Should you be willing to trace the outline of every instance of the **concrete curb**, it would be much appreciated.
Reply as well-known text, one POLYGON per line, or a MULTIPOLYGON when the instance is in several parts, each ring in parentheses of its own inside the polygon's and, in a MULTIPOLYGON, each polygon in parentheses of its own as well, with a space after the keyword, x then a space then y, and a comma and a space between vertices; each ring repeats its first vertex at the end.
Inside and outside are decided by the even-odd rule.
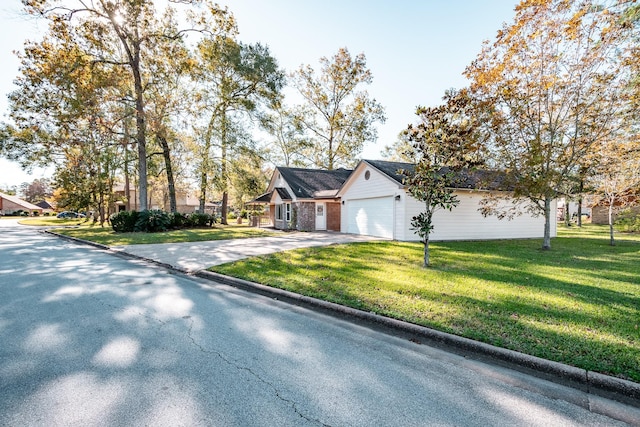
MULTIPOLYGON (((552 361, 506 349, 410 323, 394 319, 287 291, 204 270, 196 272, 195 276, 264 295, 273 298, 336 314, 346 318, 360 321, 372 326, 394 331, 399 331, 412 338, 419 337, 437 347, 446 349, 465 356, 474 356, 479 359, 486 359, 500 362, 504 366, 527 373, 534 373, 538 376, 588 393, 615 400, 640 408, 640 384, 552 361)), ((635 422, 640 423, 640 418, 635 422)))
POLYGON ((45 233, 82 244, 86 244, 125 258, 142 260, 175 272, 194 276, 297 305, 338 316, 393 335, 398 335, 420 344, 424 343, 467 357, 492 363, 582 391, 595 399, 570 398, 564 393, 559 394, 545 393, 551 398, 566 400, 592 411, 634 425, 640 426, 640 384, 614 377, 498 347, 466 338, 395 319, 310 297, 284 290, 204 270, 190 272, 161 262, 120 251, 116 251, 105 245, 59 234, 45 229, 45 233), (598 398, 610 399, 631 406, 610 405, 598 398))

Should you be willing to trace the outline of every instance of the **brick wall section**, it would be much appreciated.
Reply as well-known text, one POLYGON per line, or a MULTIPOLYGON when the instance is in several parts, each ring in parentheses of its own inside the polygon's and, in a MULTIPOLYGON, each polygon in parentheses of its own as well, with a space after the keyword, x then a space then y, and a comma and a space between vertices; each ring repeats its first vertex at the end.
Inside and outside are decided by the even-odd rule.
MULTIPOLYGON (((608 217, 608 208, 603 206, 597 206, 592 208, 592 212, 591 221, 594 224, 609 224, 608 217)), ((614 219, 615 221, 615 214, 614 219)))
POLYGON ((300 231, 315 231, 315 202, 301 202, 297 204, 297 229, 300 231))
POLYGON ((341 205, 339 201, 334 203, 326 203, 327 223, 327 230, 340 232, 341 220, 341 205))
MULTIPOLYGON (((608 206, 601 206, 599 205, 592 208, 591 221, 594 224, 599 224, 604 225, 609 224, 608 215, 608 206)), ((631 208, 632 212, 640 216, 640 206, 636 206, 631 208)), ((616 212, 618 209, 614 209, 613 218, 614 224, 617 216, 616 212)))

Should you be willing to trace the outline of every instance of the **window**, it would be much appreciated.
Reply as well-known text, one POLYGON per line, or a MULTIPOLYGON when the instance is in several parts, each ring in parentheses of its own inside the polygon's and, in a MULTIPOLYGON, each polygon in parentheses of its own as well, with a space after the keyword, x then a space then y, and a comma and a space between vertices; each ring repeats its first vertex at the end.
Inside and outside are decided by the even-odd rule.
POLYGON ((275 219, 280 220, 291 221, 291 204, 289 203, 283 203, 285 204, 280 204, 276 205, 275 219))

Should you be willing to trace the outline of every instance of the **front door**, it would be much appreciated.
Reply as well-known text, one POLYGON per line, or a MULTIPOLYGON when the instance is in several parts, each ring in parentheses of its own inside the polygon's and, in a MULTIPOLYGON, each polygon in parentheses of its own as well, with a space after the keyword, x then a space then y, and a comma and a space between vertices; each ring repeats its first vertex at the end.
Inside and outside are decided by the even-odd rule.
POLYGON ((315 202, 315 207, 316 214, 315 229, 318 231, 322 231, 326 230, 327 225, 326 218, 326 203, 315 202))

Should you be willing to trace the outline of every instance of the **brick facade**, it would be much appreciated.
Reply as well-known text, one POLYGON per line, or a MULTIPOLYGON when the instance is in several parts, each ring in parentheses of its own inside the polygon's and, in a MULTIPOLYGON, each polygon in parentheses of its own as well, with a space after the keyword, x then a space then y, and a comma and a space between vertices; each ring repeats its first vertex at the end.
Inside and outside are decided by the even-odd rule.
POLYGON ((341 206, 340 202, 329 202, 326 204, 327 218, 327 230, 341 232, 341 206))
POLYGON ((315 231, 315 202, 300 202, 296 204, 297 228, 300 231, 315 231))

